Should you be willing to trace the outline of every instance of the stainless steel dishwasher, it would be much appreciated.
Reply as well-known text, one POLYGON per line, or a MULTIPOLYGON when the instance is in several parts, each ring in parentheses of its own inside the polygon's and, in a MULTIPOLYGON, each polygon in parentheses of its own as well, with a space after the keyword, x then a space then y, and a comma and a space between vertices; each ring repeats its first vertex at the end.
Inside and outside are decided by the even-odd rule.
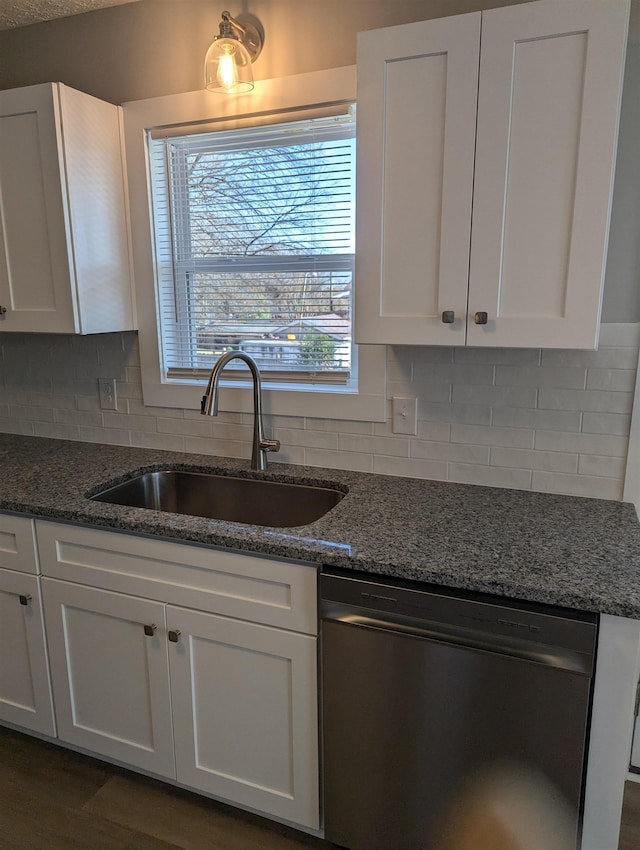
POLYGON ((555 800, 562 800, 569 817, 572 840, 579 841, 586 755, 598 621, 597 616, 531 604, 501 604, 494 598, 429 590, 417 584, 361 578, 326 570, 321 574, 323 767, 325 837, 352 850, 429 850, 440 845, 444 817, 470 780, 505 765, 543 778, 555 800))

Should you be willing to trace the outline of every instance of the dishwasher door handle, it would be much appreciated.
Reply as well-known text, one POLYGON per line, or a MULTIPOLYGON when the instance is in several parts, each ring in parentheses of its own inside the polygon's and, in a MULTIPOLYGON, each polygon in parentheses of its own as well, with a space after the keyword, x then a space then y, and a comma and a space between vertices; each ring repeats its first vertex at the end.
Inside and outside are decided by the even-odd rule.
POLYGON ((513 658, 586 675, 591 673, 590 660, 581 653, 569 650, 528 642, 520 638, 489 635, 472 629, 448 630, 435 623, 419 625, 414 622, 401 622, 395 619, 373 617, 366 613, 340 606, 337 610, 325 611, 321 619, 341 623, 349 626, 372 629, 394 633, 403 636, 443 643, 458 647, 501 655, 513 658))

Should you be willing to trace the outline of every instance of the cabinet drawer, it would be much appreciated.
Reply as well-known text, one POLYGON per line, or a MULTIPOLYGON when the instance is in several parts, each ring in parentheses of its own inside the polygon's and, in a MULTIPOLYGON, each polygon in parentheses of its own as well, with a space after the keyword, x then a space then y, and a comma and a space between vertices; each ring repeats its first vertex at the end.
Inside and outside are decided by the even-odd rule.
POLYGON ((200 610, 310 634, 317 634, 317 570, 315 565, 283 561, 208 547, 136 537, 115 532, 37 521, 37 539, 43 574, 55 578, 158 600, 200 610))
POLYGON ((0 567, 27 573, 35 574, 39 572, 35 546, 34 527, 34 521, 30 518, 0 514, 0 567))

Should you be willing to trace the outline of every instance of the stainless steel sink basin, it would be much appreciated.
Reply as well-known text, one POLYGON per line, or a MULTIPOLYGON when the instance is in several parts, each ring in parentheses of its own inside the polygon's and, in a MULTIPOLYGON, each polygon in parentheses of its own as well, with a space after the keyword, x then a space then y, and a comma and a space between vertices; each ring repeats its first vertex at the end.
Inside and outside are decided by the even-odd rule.
POLYGON ((306 525, 320 518, 335 506, 345 494, 337 489, 319 486, 284 483, 268 480, 233 477, 215 474, 180 471, 157 471, 145 473, 93 495, 90 499, 115 504, 244 523, 263 526, 290 527, 306 525))

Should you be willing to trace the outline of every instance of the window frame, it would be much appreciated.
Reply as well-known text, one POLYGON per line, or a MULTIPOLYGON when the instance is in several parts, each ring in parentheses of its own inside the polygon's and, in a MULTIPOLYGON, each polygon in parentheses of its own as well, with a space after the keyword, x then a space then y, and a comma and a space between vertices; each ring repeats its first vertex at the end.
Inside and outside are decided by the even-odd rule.
MULTIPOLYGON (((123 128, 126 151, 131 218, 132 256, 138 314, 138 329, 144 405, 170 408, 199 409, 203 388, 202 381, 171 380, 164 377, 161 361, 159 306, 157 302, 155 256, 147 135, 150 131, 177 125, 203 125, 221 119, 233 123, 233 119, 258 113, 262 116, 276 115, 291 109, 316 108, 339 102, 356 101, 356 66, 340 68, 257 82, 253 92, 232 97, 213 95, 205 90, 125 103, 123 128)), ((386 346, 353 345, 353 354, 358 386, 317 384, 268 384, 263 393, 265 412, 284 415, 368 421, 384 421, 386 417, 386 346)), ((252 408, 251 392, 244 381, 228 380, 222 384, 220 410, 249 413, 252 408)))

